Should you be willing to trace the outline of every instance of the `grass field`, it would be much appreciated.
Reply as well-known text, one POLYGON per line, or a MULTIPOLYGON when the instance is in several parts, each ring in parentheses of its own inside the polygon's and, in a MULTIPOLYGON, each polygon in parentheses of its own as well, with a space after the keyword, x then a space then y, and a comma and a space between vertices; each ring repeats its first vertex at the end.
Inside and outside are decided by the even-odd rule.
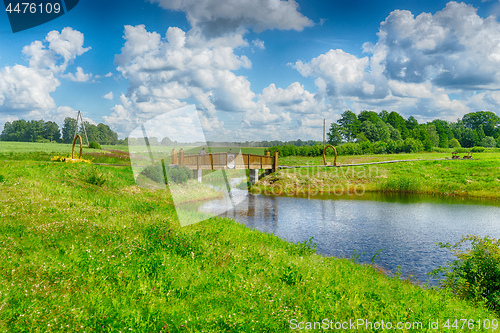
MULTIPOLYGON (((456 299, 445 290, 428 290, 399 279, 386 276, 371 266, 357 264, 349 260, 323 257, 315 254, 310 244, 290 244, 275 236, 251 230, 231 220, 214 218, 183 228, 178 226, 174 207, 168 191, 143 189, 135 185, 130 167, 117 167, 79 163, 52 163, 43 159, 46 153, 8 151, 4 146, 0 162, 0 331, 17 332, 125 332, 288 332, 294 323, 321 321, 326 319, 341 323, 359 319, 365 322, 422 323, 422 331, 437 331, 428 328, 429 321, 444 323, 448 319, 497 320, 499 316, 477 305, 472 305, 456 299)), ((363 327, 359 331, 375 331, 363 327)))

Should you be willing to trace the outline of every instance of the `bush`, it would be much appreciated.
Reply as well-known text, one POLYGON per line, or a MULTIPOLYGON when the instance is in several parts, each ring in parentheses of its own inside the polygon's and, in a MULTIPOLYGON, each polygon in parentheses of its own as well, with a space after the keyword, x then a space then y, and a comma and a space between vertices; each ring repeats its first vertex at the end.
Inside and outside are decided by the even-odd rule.
POLYGON ((480 146, 488 148, 496 147, 496 141, 493 137, 489 136, 487 136, 483 138, 480 143, 480 146))
MULTIPOLYGON (((171 167, 165 164, 167 178, 168 182, 179 183, 185 183, 188 179, 192 178, 192 172, 190 169, 183 167, 171 167)), ((158 183, 163 183, 165 182, 163 170, 161 163, 156 165, 151 165, 145 168, 142 172, 143 175, 152 180, 158 183)))
POLYGON ((98 169, 96 167, 92 167, 92 168, 89 174, 88 173, 84 179, 87 183, 101 187, 106 181, 106 174, 102 173, 100 173, 98 169))
POLYGON ((373 152, 376 154, 386 154, 387 152, 387 145, 385 142, 379 141, 380 142, 376 142, 373 147, 373 152))
MULTIPOLYGON (((403 141, 402 150, 401 152, 409 153, 413 153, 423 151, 424 149, 424 144, 419 140, 417 140, 412 138, 408 138, 403 141)), ((432 150, 432 145, 431 148, 432 150)))
POLYGON ((102 149, 99 143, 94 141, 93 141, 89 143, 89 148, 96 149, 102 149))
POLYGON ((471 151, 472 152, 484 152, 485 150, 485 148, 483 147, 476 146, 472 148, 471 151))
POLYGON ((455 138, 449 141, 449 147, 452 148, 460 148, 461 146, 459 141, 455 138))
POLYGON ((440 273, 445 272, 445 279, 441 282, 443 286, 451 289, 457 296, 474 302, 479 304, 484 302, 489 307, 500 313, 500 240, 492 239, 488 237, 481 238, 478 236, 470 235, 463 238, 454 245, 440 243, 439 246, 451 250, 457 258, 446 267, 439 267, 439 269, 433 271, 431 275, 437 276, 440 273), (465 243, 470 243, 470 248, 466 248, 464 252, 460 249, 465 243))

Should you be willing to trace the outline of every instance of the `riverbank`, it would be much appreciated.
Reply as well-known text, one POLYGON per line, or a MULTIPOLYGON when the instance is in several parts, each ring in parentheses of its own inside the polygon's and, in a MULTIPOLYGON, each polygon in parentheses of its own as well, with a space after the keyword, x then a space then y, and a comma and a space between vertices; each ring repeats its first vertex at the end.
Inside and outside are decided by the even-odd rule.
POLYGON ((135 185, 130 167, 117 168, 79 164, 26 161, 0 161, 0 309, 0 329, 7 331, 59 332, 83 330, 114 331, 120 330, 213 332, 228 331, 287 331, 295 324, 329 319, 335 324, 361 319, 365 322, 422 323, 424 330, 430 321, 444 323, 447 319, 466 318, 482 321, 499 317, 483 308, 472 306, 442 291, 425 290, 411 283, 388 277, 369 266, 356 264, 349 260, 323 257, 315 254, 312 244, 290 244, 275 236, 251 230, 229 219, 214 218, 183 228, 179 227, 171 198, 167 191, 140 189, 135 185), (93 182, 92 171, 103 182, 93 182))
MULTIPOLYGON (((413 158, 425 159, 427 160, 381 164, 337 167, 331 167, 327 168, 320 166, 318 158, 304 158, 296 157, 281 162, 287 162, 291 165, 308 165, 308 168, 282 169, 277 172, 262 179, 250 190, 254 193, 263 193, 277 195, 307 195, 330 194, 339 195, 348 194, 361 195, 367 192, 408 193, 473 198, 480 198, 500 200, 500 193, 498 189, 500 185, 500 153, 474 153, 474 160, 455 160, 445 159, 449 154, 438 153, 416 154, 413 158)), ((412 158, 410 153, 404 156, 396 155, 375 155, 373 159, 366 157, 347 157, 340 160, 342 164, 351 164, 353 158, 359 163, 365 163, 412 158)))

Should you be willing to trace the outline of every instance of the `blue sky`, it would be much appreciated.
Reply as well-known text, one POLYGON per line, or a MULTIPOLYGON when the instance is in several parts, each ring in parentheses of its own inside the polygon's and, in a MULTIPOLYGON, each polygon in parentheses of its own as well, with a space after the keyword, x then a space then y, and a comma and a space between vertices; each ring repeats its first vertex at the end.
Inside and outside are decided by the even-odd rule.
POLYGON ((28 30, 12 33, 6 13, 0 14, 0 125, 20 118, 53 120, 61 124, 66 116, 74 117, 79 109, 90 122, 109 124, 123 139, 136 126, 160 114, 191 104, 197 106, 207 139, 236 141, 281 139, 322 139, 322 118, 332 123, 345 110, 398 111, 406 117, 413 115, 421 122, 436 119, 455 120, 466 113, 481 110, 497 111, 500 103, 500 24, 496 16, 500 14, 500 4, 497 0, 457 2, 437 1, 348 1, 208 0, 148 0, 110 1, 81 0, 73 10, 54 20, 28 30))

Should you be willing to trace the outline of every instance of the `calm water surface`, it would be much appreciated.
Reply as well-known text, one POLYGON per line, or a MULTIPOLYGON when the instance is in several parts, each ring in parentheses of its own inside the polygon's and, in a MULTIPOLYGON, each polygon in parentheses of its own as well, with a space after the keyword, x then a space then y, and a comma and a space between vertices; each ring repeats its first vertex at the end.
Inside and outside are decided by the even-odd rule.
MULTIPOLYGON (((428 280, 426 273, 455 258, 448 250, 441 249, 437 246, 438 242, 456 243, 464 235, 470 234, 500 238, 500 204, 443 199, 424 197, 402 197, 375 195, 349 198, 333 197, 318 198, 276 197, 250 194, 247 198, 239 198, 242 202, 234 209, 218 215, 234 219, 251 228, 276 235, 291 242, 303 242, 313 237, 317 245, 318 253, 331 256, 352 258, 354 253, 359 256, 359 262, 369 263, 378 250, 383 250, 374 263, 394 273, 400 265, 403 277, 411 275, 421 283, 428 280)), ((204 204, 199 210, 216 214, 223 203, 218 200, 204 204)))

